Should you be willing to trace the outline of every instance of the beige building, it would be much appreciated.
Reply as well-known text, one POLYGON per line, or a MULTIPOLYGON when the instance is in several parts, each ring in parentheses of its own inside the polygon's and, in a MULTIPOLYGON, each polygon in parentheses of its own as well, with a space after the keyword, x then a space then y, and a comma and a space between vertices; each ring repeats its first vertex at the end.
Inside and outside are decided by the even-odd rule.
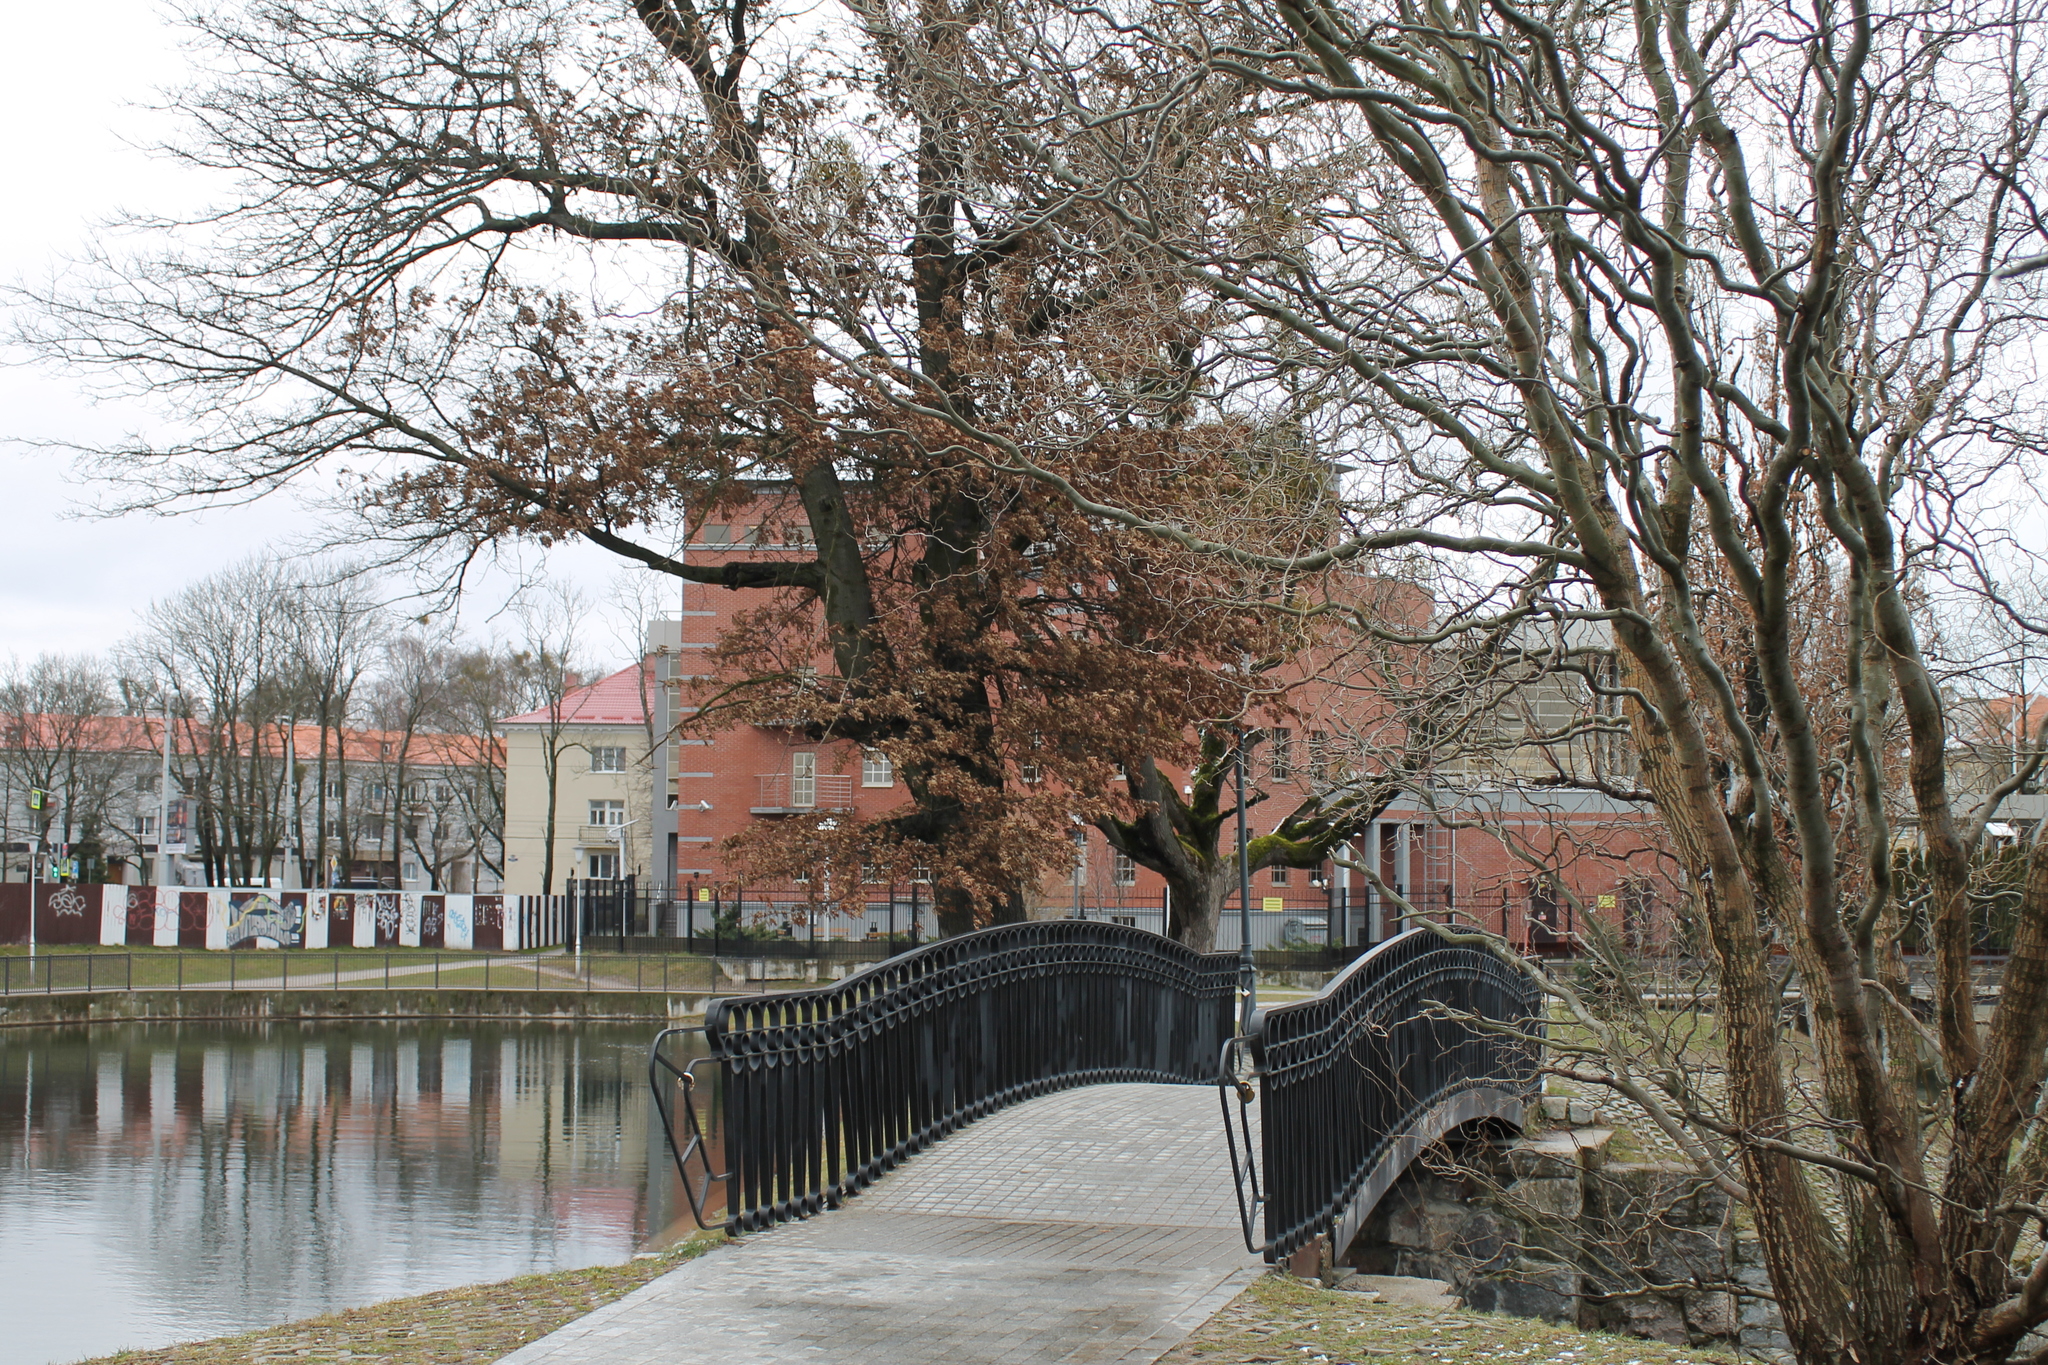
POLYGON ((650 753, 653 746, 647 711, 657 684, 649 667, 635 666, 569 692, 559 704, 501 722, 506 747, 505 890, 507 894, 561 893, 568 879, 609 879, 633 874, 645 885, 653 865, 650 753), (549 873, 549 799, 554 807, 552 877, 549 873))

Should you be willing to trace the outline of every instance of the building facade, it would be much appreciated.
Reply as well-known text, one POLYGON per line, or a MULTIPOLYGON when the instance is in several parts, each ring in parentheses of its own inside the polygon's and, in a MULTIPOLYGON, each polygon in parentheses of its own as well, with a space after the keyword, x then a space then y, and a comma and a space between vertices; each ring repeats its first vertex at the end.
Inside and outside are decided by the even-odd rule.
MULTIPOLYGON (((566 695, 559 706, 507 720, 507 891, 528 894, 562 890, 568 879, 631 875, 681 923, 706 903, 743 902, 750 917, 837 937, 899 930, 931 890, 914 875, 905 883, 870 882, 863 870, 820 868, 800 885, 752 886, 721 854, 726 840, 758 824, 876 817, 910 799, 888 755, 846 743, 812 743, 795 724, 693 725, 696 684, 712 672, 711 653, 749 596, 709 585, 679 584, 678 614, 650 624, 643 661, 566 695), (546 832, 550 802, 555 814, 551 880, 546 832)), ((1265 867, 1251 877, 1254 943, 1374 943, 1400 930, 1399 908, 1371 886, 1366 868, 1422 911, 1479 922, 1533 947, 1569 934, 1584 914, 1598 914, 1646 944, 1664 933, 1683 887, 1640 804, 1558 780, 1561 765, 1584 768, 1611 787, 1631 776, 1609 703, 1576 692, 1571 672, 1522 686, 1509 677, 1489 723, 1500 733, 1436 779, 1423 774, 1349 845, 1318 867, 1265 867), (1572 737, 1545 750, 1541 736, 1563 730, 1572 737), (1574 726, 1580 712, 1595 716, 1593 730, 1574 726)), ((1254 810, 1254 827, 1345 778, 1356 749, 1358 689, 1308 684, 1290 715, 1268 727, 1254 757, 1254 779, 1272 798, 1254 810)), ((1074 869, 1049 875, 1026 899, 1034 916, 1099 916, 1159 930, 1167 923, 1164 879, 1110 847, 1097 829, 1076 825, 1074 869)), ((701 527, 686 552, 694 563, 812 553, 800 537, 774 544, 771 516, 753 524, 701 527)), ((1224 916, 1218 946, 1236 946, 1235 910, 1224 916)), ((1577 654, 1597 654, 1597 642, 1572 640, 1577 654)))

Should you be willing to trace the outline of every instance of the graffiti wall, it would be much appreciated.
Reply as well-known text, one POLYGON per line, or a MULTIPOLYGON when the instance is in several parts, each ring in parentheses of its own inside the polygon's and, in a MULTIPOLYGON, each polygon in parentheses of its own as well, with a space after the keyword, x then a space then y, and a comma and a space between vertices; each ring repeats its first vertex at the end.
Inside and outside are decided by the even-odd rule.
POLYGON ((230 949, 243 948, 415 947, 507 951, 554 945, 567 921, 557 897, 349 891, 175 888, 0 883, 0 945, 28 944, 31 912, 38 944, 230 949))

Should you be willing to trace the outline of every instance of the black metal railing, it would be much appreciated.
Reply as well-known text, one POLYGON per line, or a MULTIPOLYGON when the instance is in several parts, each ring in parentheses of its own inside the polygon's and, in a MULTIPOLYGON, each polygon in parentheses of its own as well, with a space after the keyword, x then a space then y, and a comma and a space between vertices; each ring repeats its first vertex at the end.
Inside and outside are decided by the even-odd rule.
POLYGON ((1433 1141, 1461 1125, 1489 1116, 1518 1122, 1535 1089, 1537 1056, 1527 1038, 1539 1028, 1541 999, 1524 975, 1483 948, 1451 943, 1429 928, 1416 928, 1375 947, 1310 999, 1258 1010, 1244 1038, 1227 1045, 1219 1079, 1247 1248, 1277 1263, 1324 1234, 1340 1254, 1363 1218, 1407 1165, 1433 1141), (1258 1160, 1254 1163, 1248 1109, 1255 1095, 1259 1113, 1258 1160), (1515 1026, 1513 1031, 1489 1029, 1482 1020, 1515 1026))
POLYGON ((667 1137, 685 1181, 724 1183, 727 1229, 744 1232, 832 1208, 920 1149, 973 1120, 1024 1099, 1083 1084, 1126 1081, 1209 1083, 1232 1026, 1237 960, 1233 954, 1202 954, 1146 931, 1099 921, 1048 921, 994 928, 943 940, 864 969, 829 987, 709 1002, 704 1025, 711 1054, 720 1063, 726 1171, 686 1170, 685 1152, 701 1167, 702 1135, 686 1089, 665 1113, 687 1120, 681 1138, 671 1118, 667 1137))
POLYGON ((704 1055, 681 1063, 669 1054, 669 1041, 705 1032, 701 1024, 667 1029, 658 1034, 650 1049, 648 1074, 652 1096, 665 1141, 698 1228, 708 1228, 707 1215, 719 1200, 720 1187, 730 1181, 730 1172, 720 1173, 712 1154, 715 1143, 716 1118, 708 1125, 701 1121, 697 1108, 698 1068, 716 1059, 704 1055))

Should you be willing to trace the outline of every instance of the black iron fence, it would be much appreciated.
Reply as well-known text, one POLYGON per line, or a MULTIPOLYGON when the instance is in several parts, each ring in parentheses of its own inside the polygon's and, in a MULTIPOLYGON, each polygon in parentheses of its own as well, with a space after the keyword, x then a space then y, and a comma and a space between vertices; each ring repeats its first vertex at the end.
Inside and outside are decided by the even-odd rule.
POLYGON ((648 951, 676 951, 743 956, 794 955, 872 960, 926 942, 937 935, 929 888, 925 884, 874 889, 828 901, 820 888, 797 884, 770 887, 724 884, 644 885, 631 876, 613 881, 571 880, 566 888, 571 918, 579 942, 611 941, 622 950, 637 940, 648 951))
MULTIPOLYGON (((831 1208, 912 1154, 966 1123, 1022 1099, 1081 1084, 1118 1081, 1207 1083, 1232 1026, 1237 959, 1231 954, 1200 954, 1153 934, 1117 924, 1066 920, 1003 926, 939 941, 861 971, 830 987, 710 1002, 703 1028, 720 1067, 727 1171, 694 1175, 724 1185, 727 1228, 744 1231, 831 1208)), ((703 1162, 686 1085, 667 1127, 672 1154, 703 1162)))
POLYGON ((1540 1027, 1541 999, 1519 971, 1483 949, 1450 943, 1423 927, 1379 944, 1308 1000, 1261 1009, 1254 1016, 1247 1036, 1227 1057, 1222 1080, 1227 1124, 1236 1087, 1232 1150, 1247 1247, 1278 1262, 1325 1233, 1340 1252, 1363 1216, 1421 1149, 1453 1128, 1489 1115, 1518 1121, 1535 1088, 1537 1053, 1523 1037, 1482 1023, 1495 1020, 1527 1034, 1540 1027), (1247 1108, 1253 1092, 1236 1074, 1245 1061, 1256 1075, 1260 1158, 1253 1164, 1247 1108), (1263 1244, 1255 1225, 1263 1211, 1263 1244))

